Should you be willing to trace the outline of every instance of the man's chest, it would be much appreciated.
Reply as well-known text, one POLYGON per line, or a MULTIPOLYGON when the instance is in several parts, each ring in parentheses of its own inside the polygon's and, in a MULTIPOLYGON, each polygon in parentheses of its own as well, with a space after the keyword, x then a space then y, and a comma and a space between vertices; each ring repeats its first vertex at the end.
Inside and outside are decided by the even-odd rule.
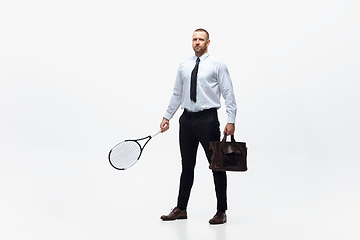
MULTIPOLYGON (((197 83, 201 85, 212 84, 216 83, 218 80, 218 73, 217 69, 214 65, 205 63, 200 63, 198 68, 197 79, 197 83)), ((195 63, 189 63, 184 66, 181 71, 181 76, 183 83, 189 83, 191 80, 191 75, 193 70, 195 66, 195 63)))

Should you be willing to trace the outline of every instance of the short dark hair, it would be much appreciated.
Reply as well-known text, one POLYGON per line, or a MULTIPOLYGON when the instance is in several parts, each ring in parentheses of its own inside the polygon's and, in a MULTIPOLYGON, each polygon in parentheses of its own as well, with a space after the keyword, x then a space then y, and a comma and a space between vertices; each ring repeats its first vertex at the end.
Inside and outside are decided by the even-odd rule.
POLYGON ((207 37, 207 40, 209 40, 209 33, 204 29, 200 28, 198 29, 197 29, 193 32, 205 32, 207 37))

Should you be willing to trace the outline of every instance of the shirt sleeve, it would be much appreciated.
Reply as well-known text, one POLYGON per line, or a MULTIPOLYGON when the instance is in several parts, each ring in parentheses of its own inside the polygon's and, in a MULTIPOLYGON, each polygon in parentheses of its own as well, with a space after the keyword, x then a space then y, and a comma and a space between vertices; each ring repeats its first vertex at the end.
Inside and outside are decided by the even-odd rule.
POLYGON ((169 120, 173 117, 175 113, 178 109, 181 103, 183 87, 183 83, 181 75, 181 66, 180 64, 177 74, 175 84, 173 89, 173 93, 171 97, 170 102, 166 111, 163 117, 169 120))
POLYGON ((226 111, 228 116, 228 120, 227 123, 235 123, 236 115, 237 111, 237 107, 232 82, 230 76, 230 75, 226 66, 222 61, 219 66, 218 75, 218 76, 220 91, 225 101, 226 111))

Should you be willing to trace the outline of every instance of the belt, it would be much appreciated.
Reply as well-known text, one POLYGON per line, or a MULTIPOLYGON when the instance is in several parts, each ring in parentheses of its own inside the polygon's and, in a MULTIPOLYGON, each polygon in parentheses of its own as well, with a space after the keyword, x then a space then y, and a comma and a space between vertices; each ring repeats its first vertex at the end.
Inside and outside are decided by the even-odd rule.
POLYGON ((185 114, 192 117, 197 117, 207 114, 217 112, 217 108, 209 108, 211 109, 207 109, 197 112, 193 112, 189 111, 186 109, 184 109, 184 114, 185 114))

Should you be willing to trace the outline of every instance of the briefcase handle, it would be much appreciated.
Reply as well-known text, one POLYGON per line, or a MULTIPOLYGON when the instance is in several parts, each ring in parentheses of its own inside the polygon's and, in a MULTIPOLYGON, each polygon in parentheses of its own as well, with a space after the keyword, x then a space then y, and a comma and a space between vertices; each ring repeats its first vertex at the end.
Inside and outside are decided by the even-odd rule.
MULTIPOLYGON (((224 136, 222 140, 222 142, 226 142, 227 136, 227 131, 226 133, 225 131, 224 136)), ((231 135, 231 142, 236 142, 234 138, 234 135, 231 135)))

